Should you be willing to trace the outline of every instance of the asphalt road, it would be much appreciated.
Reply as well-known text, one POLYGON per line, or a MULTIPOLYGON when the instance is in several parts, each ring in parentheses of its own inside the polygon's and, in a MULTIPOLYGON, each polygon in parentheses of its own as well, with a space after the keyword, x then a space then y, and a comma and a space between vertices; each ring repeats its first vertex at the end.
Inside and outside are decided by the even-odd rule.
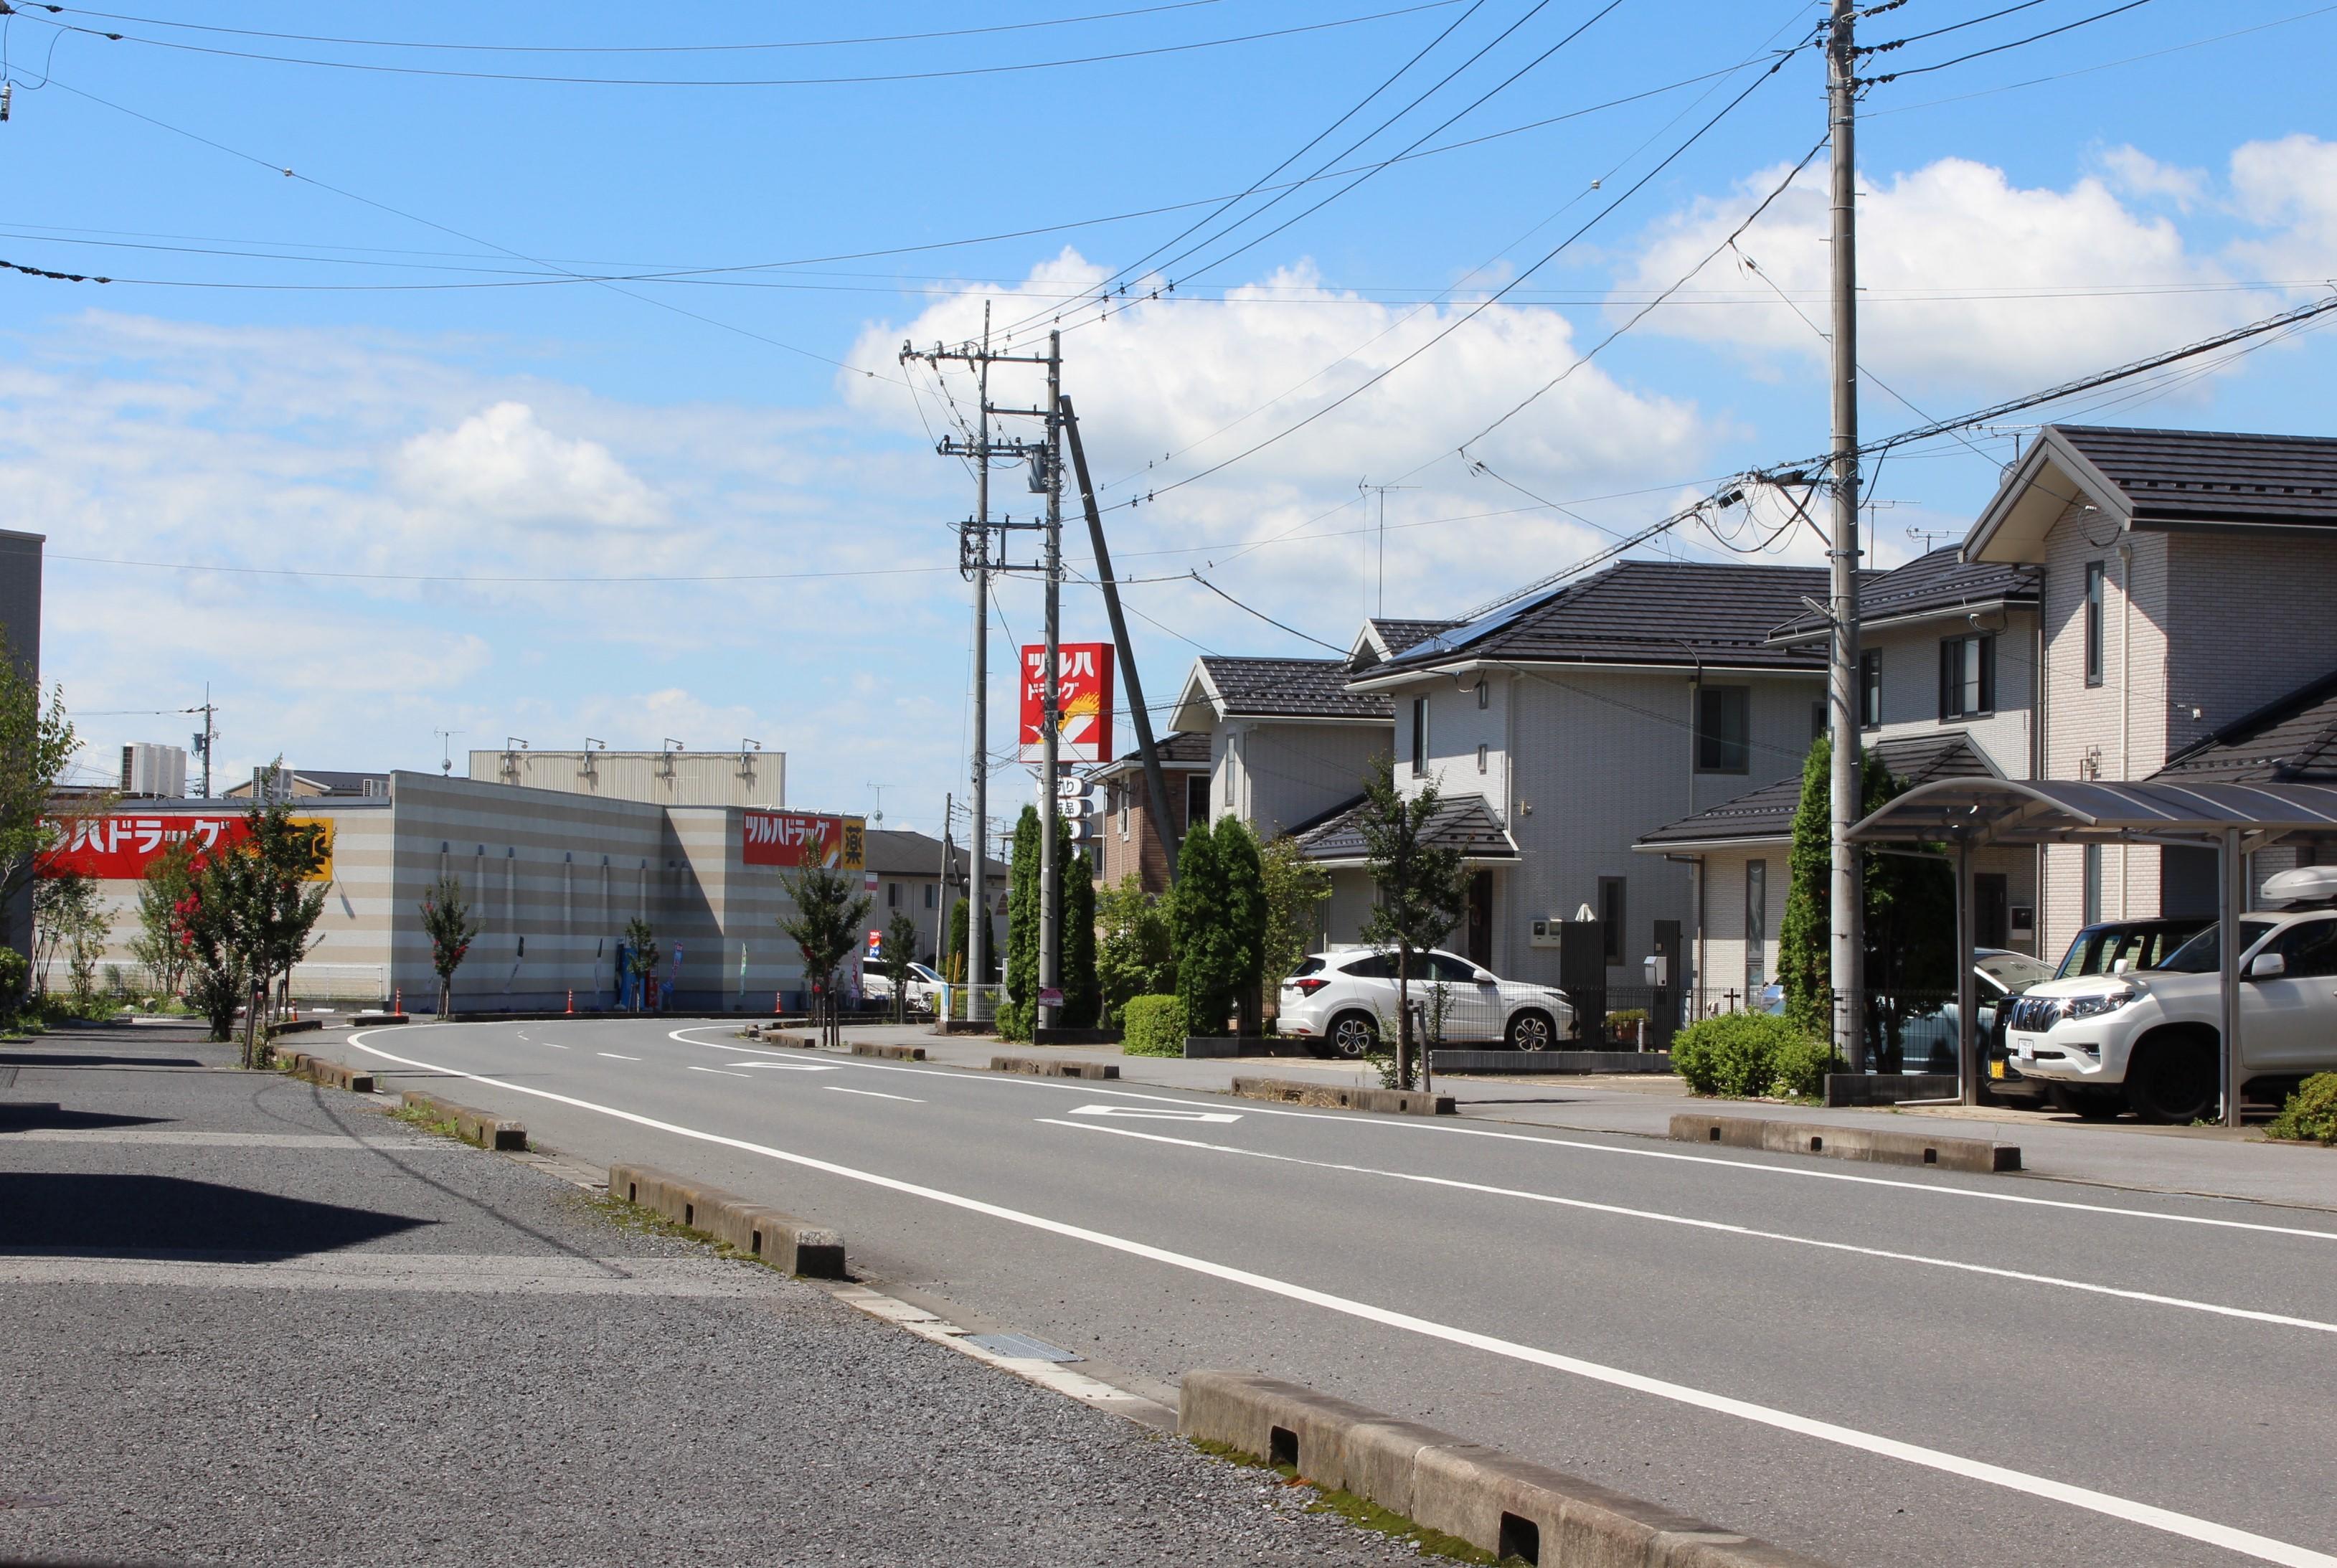
POLYGON ((449 1096, 522 1116, 540 1141, 581 1158, 643 1160, 699 1176, 841 1229, 856 1270, 893 1286, 932 1292, 1149 1379, 1204 1367, 1266 1371, 1451 1430, 1845 1565, 2337 1563, 2325 1500, 2337 1491, 2337 1410, 2322 1396, 2337 1359, 2337 1223, 2274 1207, 1675 1148, 1636 1140, 1299 1110, 1199 1094, 983 1073, 748 1046, 728 1029, 644 1020, 406 1027, 358 1033, 347 1054, 412 1086, 438 1073, 449 1096))

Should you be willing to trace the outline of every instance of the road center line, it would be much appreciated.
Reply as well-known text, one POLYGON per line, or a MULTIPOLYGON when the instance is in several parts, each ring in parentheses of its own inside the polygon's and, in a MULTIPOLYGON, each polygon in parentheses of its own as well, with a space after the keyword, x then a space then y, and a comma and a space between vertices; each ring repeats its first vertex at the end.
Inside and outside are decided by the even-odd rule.
POLYGON ((872 1091, 856 1089, 831 1084, 823 1086, 830 1091, 867 1097, 873 1097, 914 1103, 924 1103, 925 1102, 910 1097, 872 1091))
POLYGON ((693 1064, 686 1064, 686 1070, 720 1075, 748 1078, 750 1074, 732 1072, 693 1064))
POLYGON ((1042 1117, 1036 1120, 1047 1124, 1345 1173, 1362 1174, 1457 1190, 1865 1257, 1949 1269, 2336 1335, 2337 1323, 2228 1306, 1964 1261, 1762 1230, 1738 1224, 1458 1180, 1354 1164, 1313 1160, 1096 1123, 1042 1117))
MULTIPOLYGON (((2180 1224, 2337 1241, 2337 1231, 2130 1208, 1800 1167, 1459 1125, 1432 1125, 1416 1117, 1329 1114, 1245 1103, 1246 1113, 1305 1121, 1325 1121, 1381 1131, 1481 1138, 1607 1155, 1716 1166, 1737 1171, 1892 1189, 1931 1195, 2180 1224)), ((1057 1083, 1017 1074, 990 1074, 975 1069, 916 1068, 856 1059, 838 1063, 864 1070, 940 1077, 1002 1088, 1109 1096, 1198 1109, 1220 1109, 1224 1097, 1205 1101, 1100 1087, 1088 1081, 1057 1083)), ((735 1044, 722 1044, 687 1039, 687 1031, 673 1031, 668 1036, 685 1044, 738 1054, 803 1054, 735 1044)), ((413 1028, 472 1026, 458 1024, 407 1026, 413 1028)))
POLYGON ((904 1194, 1104 1248, 1374 1323, 1946 1474, 2062 1504, 2291 1568, 2337 1568, 2337 1557, 2229 1525, 2070 1484, 1452 1326, 1162 1248, 895 1178, 560 1094, 385 1053, 351 1035, 350 1043, 369 1054, 417 1070, 438 1072, 904 1194))

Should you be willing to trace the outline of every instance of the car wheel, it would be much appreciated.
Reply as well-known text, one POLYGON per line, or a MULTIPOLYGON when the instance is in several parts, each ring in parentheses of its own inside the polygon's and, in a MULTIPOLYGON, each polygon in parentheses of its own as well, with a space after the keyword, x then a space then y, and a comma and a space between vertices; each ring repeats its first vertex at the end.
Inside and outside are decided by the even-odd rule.
POLYGON ((2083 1089, 2056 1085, 2048 1091, 2048 1098, 2055 1110, 2090 1122, 2107 1121, 2115 1118, 2127 1108, 2121 1096, 2114 1091, 2083 1089))
POLYGON ((1354 1060, 1377 1053, 1379 1049, 1379 1032, 1375 1022, 1365 1014, 1350 1012, 1339 1014, 1331 1022, 1325 1038, 1331 1054, 1342 1058, 1354 1060))
POLYGON ((2170 1040, 2151 1044, 2138 1049, 2127 1070, 2127 1101, 2140 1120, 2162 1124, 2185 1125, 2212 1114, 2218 1102, 2218 1055, 2213 1046, 2198 1040, 2170 1040))
POLYGON ((1507 1032, 1508 1042, 1512 1048, 1521 1051, 1549 1051, 1555 1045, 1557 1035, 1555 1023, 1549 1014, 1539 1011, 1528 1011, 1518 1014, 1510 1023, 1507 1032))

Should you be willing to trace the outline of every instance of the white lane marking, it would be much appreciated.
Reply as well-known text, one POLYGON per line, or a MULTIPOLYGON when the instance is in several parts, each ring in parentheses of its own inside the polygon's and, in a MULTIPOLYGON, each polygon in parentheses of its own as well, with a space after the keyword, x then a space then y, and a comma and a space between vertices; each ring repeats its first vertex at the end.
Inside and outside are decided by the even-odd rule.
POLYGON ((420 1070, 437 1072, 603 1114, 655 1130, 755 1154, 1071 1239, 1391 1328, 1867 1453, 2077 1507, 2291 1568, 2337 1568, 2337 1556, 2148 1504, 1498 1338, 1387 1308, 1193 1256, 913 1182, 538 1089, 390 1054, 351 1036, 351 1043, 367 1053, 420 1070))
MULTIPOLYGON (((1491 1139, 1584 1152, 1717 1166, 1737 1171, 1902 1190, 1925 1194, 2205 1227, 2337 1241, 2337 1231, 2129 1208, 1756 1161, 1491 1130, 1480 1127, 1436 1124, 1414 1117, 1338 1115, 1254 1105, 1247 1112, 1260 1116, 1336 1122, 1347 1127, 1491 1139)), ((911 1073, 1015 1089, 1108 1095, 1166 1104, 1208 1108, 1214 1103, 1125 1090, 1102 1089, 1087 1083, 1059 1083, 1017 1074, 991 1074, 981 1071, 909 1067, 857 1060, 844 1064, 871 1071, 911 1073)), ((674 1031, 669 1037, 689 1044, 736 1054, 759 1048, 686 1040, 688 1031, 674 1031)), ((2248 1199, 2195 1200, 2253 1203, 2248 1199)), ((471 1027, 455 1024, 409 1027, 471 1027)), ((2180 1200, 2183 1194, 2158 1194, 2180 1200)))
POLYGON ((925 1102, 910 1097, 872 1091, 856 1089, 839 1085, 826 1085, 829 1091, 867 1097, 873 1097, 914 1103, 924 1103, 925 1102))
POLYGON ((1975 1263, 1768 1230, 1732 1223, 1447 1178, 1269 1152, 1115 1127, 1050 1118, 1037 1118, 1042 1123, 1340 1172, 1368 1175, 1794 1245, 1960 1271, 2336 1335, 2337 1323, 2224 1305, 1975 1263))
POLYGON ((688 1063, 685 1070, 695 1071, 713 1074, 748 1078, 749 1074, 742 1073, 728 1072, 724 1070, 688 1063))
POLYGON ((631 1062, 639 1062, 641 1058, 601 1051, 598 1054, 605 1058, 631 1062))
POLYGON ((1097 1104, 1076 1108, 1068 1112, 1072 1115, 1116 1118, 1143 1119, 1211 1123, 1232 1123, 1241 1119, 1238 1113, 1138 1106, 1120 1106, 1097 1104))
POLYGON ((552 1043, 545 1042, 541 1043, 552 1049, 567 1050, 569 1047, 552 1043))
POLYGON ((839 1064, 814 1063, 767 1061, 745 1061, 728 1063, 732 1067, 810 1072, 825 1072, 839 1070, 839 1064))

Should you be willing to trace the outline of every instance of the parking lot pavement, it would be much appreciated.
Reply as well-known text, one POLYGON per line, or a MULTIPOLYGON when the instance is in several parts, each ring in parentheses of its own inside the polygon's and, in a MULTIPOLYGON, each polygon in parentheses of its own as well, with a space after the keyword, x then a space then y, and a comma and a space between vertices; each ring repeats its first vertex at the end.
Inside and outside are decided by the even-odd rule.
POLYGON ((1305 1495, 880 1324, 808 1286, 613 1218, 603 1201, 539 1170, 416 1132, 369 1100, 230 1067, 223 1049, 128 1030, 56 1036, 0 1050, 0 1311, 12 1328, 0 1383, 0 1557, 193 1563, 756 1563, 1083 1564, 1113 1560, 1206 1563, 1406 1563, 1412 1553, 1300 1507, 1305 1495))

